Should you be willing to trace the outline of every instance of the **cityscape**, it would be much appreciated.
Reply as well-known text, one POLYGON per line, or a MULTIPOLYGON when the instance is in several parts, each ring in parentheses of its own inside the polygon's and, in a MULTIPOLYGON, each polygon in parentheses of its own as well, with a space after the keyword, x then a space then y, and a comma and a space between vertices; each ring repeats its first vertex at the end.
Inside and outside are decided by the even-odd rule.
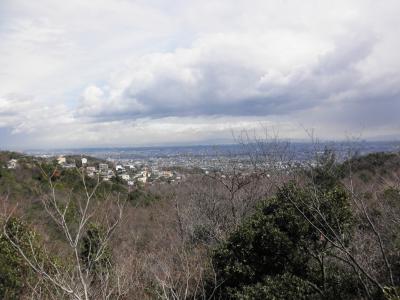
MULTIPOLYGON (((249 156, 249 148, 242 145, 162 147, 133 148, 118 148, 110 149, 104 148, 84 149, 30 150, 25 153, 39 157, 44 158, 48 161, 56 160, 59 167, 65 169, 74 169, 78 167, 83 169, 88 177, 95 178, 99 177, 102 181, 109 181, 117 178, 130 187, 141 185, 151 185, 155 183, 166 184, 176 184, 184 180, 188 174, 207 174, 211 172, 229 173, 233 165, 244 174, 250 172, 257 158, 249 156)), ((305 143, 296 143, 280 142, 280 145, 264 144, 265 149, 270 149, 274 146, 275 151, 286 149, 286 156, 274 157, 274 167, 286 168, 291 164, 308 164, 317 150, 315 144, 305 143)), ((344 159, 348 155, 364 155, 376 152, 394 152, 399 150, 399 142, 364 142, 354 143, 322 143, 318 145, 319 152, 325 149, 333 149, 337 155, 343 154, 344 159)), ((8 162, 8 169, 17 167, 18 161, 13 159, 8 162)), ((260 153, 265 156, 271 153, 260 153)))

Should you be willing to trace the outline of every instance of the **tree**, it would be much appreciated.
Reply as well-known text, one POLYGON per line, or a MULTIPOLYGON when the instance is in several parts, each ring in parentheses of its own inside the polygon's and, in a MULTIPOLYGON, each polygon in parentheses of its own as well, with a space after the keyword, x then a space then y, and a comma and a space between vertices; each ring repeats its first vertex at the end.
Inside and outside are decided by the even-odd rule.
POLYGON ((87 228, 86 233, 82 239, 80 255, 84 267, 88 272, 96 274, 98 276, 105 271, 109 269, 111 262, 111 252, 108 244, 102 243, 104 236, 106 233, 105 229, 99 224, 94 223, 90 223, 87 228))
MULTIPOLYGON (((0 234, 0 299, 19 299, 21 295, 29 290, 29 282, 33 282, 34 277, 29 266, 22 257, 18 254, 10 241, 4 234, 0 234)), ((32 251, 37 252, 39 247, 35 233, 25 224, 20 220, 16 218, 11 218, 6 225, 6 229, 11 239, 21 241, 21 246, 26 252, 30 251, 30 242, 33 241, 34 248, 32 251)))
POLYGON ((98 192, 100 181, 91 189, 87 185, 84 172, 78 169, 76 174, 80 176, 82 188, 66 197, 62 197, 57 186, 53 179, 54 171, 49 174, 45 172, 44 168, 40 168, 43 176, 47 181, 49 186, 49 192, 41 194, 43 205, 47 213, 58 228, 65 241, 65 252, 62 264, 55 263, 46 249, 38 252, 34 251, 34 240, 29 239, 27 246, 24 237, 13 234, 9 229, 12 219, 12 213, 8 215, 3 227, 3 233, 5 237, 11 244, 26 264, 52 288, 53 298, 65 297, 78 300, 101 299, 108 299, 113 295, 123 295, 126 291, 126 286, 121 287, 122 279, 114 277, 120 275, 112 271, 112 266, 103 264, 107 259, 107 251, 110 240, 122 216, 123 204, 119 200, 119 195, 104 195, 98 192), (95 220, 102 224, 101 230, 97 227, 92 225, 95 220), (99 211, 99 207, 103 208, 103 212, 99 211), (95 272, 101 267, 101 272, 95 272), (76 211, 71 213, 71 209, 76 211))
POLYGON ((331 236, 333 231, 340 232, 348 237, 351 233, 351 215, 346 194, 343 189, 339 186, 324 192, 324 201, 319 208, 324 215, 318 216, 327 220, 335 220, 336 227, 330 228, 318 228, 306 219, 312 219, 317 222, 314 213, 310 208, 314 200, 306 189, 293 184, 289 184, 281 188, 275 197, 264 201, 260 204, 255 214, 245 221, 215 252, 213 256, 214 266, 221 281, 220 294, 233 299, 251 299, 256 293, 267 299, 292 299, 305 298, 328 299, 332 296, 338 299, 347 299, 359 296, 360 290, 356 279, 351 276, 344 276, 347 267, 334 259, 334 248, 326 238, 331 236), (289 196, 295 203, 288 201, 289 196))

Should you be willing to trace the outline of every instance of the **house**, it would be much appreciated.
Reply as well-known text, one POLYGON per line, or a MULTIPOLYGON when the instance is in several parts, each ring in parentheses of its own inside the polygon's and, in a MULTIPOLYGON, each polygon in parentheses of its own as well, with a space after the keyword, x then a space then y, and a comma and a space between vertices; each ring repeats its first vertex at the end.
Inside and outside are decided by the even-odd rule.
POLYGON ((148 171, 147 168, 145 170, 140 172, 141 176, 144 177, 151 177, 151 172, 148 171))
POLYGON ((169 178, 173 177, 173 172, 171 171, 163 171, 162 174, 163 177, 169 178))
POLYGON ((139 182, 146 183, 147 182, 147 178, 145 175, 144 177, 140 177, 137 179, 139 182))
POLYGON ((17 160, 15 159, 10 159, 12 160, 8 161, 7 166, 8 169, 15 169, 17 166, 17 160))
POLYGON ((108 164, 102 163, 99 164, 99 169, 100 175, 105 176, 108 174, 108 164))
POLYGON ((136 167, 132 164, 125 164, 124 166, 125 168, 129 168, 130 170, 134 170, 135 168, 136 167))
POLYGON ((87 163, 87 158, 83 158, 85 157, 81 158, 81 161, 82 165, 86 165, 87 163))
POLYGON ((63 168, 67 169, 71 169, 76 168, 76 164, 74 163, 70 163, 68 164, 64 163, 63 166, 63 168))
POLYGON ((61 157, 60 155, 57 159, 58 164, 60 164, 61 165, 66 163, 66 158, 65 157, 61 155, 61 157))
POLYGON ((126 172, 126 169, 121 165, 116 165, 115 169, 117 173, 120 173, 118 174, 126 172))
POLYGON ((95 173, 96 172, 96 168, 93 166, 88 166, 86 169, 87 172, 90 173, 88 172, 95 173))
POLYGON ((130 178, 129 174, 123 174, 119 176, 124 180, 129 181, 130 179, 130 178))
POLYGON ((87 168, 86 166, 86 173, 87 173, 89 177, 94 177, 94 176, 96 172, 96 168, 92 166, 88 166, 87 168))

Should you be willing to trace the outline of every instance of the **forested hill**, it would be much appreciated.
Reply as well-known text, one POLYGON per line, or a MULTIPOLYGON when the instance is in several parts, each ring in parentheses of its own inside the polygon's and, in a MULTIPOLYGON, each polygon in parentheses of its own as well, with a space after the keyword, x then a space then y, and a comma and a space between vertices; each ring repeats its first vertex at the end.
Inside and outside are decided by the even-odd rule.
MULTIPOLYGON (((41 206, 41 196, 49 191, 49 181, 50 177, 55 184, 58 191, 65 193, 83 193, 81 179, 78 170, 80 166, 81 156, 66 156, 66 162, 77 162, 76 168, 64 168, 57 163, 56 157, 44 158, 31 156, 14 152, 0 152, 0 195, 7 198, 9 204, 18 204, 19 209, 28 219, 33 220, 38 219, 43 209, 41 206)), ((107 183, 103 183, 102 188, 118 191, 126 191, 126 186, 117 181, 107 183)), ((106 161, 91 157, 87 157, 89 165, 97 165, 106 161)), ((93 187, 96 183, 96 179, 85 177, 89 187, 93 187)))
MULTIPOLYGON (((309 164, 297 164, 290 170, 283 164, 262 163, 250 172, 241 170, 235 164, 225 172, 187 172, 186 177, 180 184, 135 185, 130 186, 117 180, 99 180, 100 176, 89 177, 79 165, 81 155, 68 157, 62 165, 54 158, 41 158, 10 152, 0 152, 0 226, 0 299, 81 299, 86 292, 88 299, 272 299, 277 300, 296 299, 348 299, 399 300, 400 289, 400 153, 374 153, 345 160, 338 159, 333 151, 318 152, 309 164)), ((88 157, 87 165, 97 165, 105 162, 88 157)))

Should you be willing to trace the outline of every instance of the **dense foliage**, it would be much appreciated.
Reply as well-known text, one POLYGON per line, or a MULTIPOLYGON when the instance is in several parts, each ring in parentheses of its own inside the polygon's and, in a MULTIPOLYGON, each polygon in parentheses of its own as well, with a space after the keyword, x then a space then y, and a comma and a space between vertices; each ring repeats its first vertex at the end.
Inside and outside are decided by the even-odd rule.
MULTIPOLYGON (((310 297, 318 299, 347 299, 358 296, 358 286, 350 286, 353 279, 343 275, 344 271, 339 265, 332 265, 328 260, 331 249, 331 245, 322 234, 322 230, 328 237, 332 234, 331 229, 322 227, 317 229, 307 219, 315 219, 309 205, 313 200, 310 194, 305 190, 293 185, 289 185, 282 188, 275 197, 262 202, 254 215, 244 222, 214 254, 214 262, 223 283, 221 293, 228 295, 228 298, 241 299, 254 299, 255 294, 263 295, 264 299, 309 299, 310 297)), ((324 193, 324 200, 321 204, 321 210, 325 219, 336 219, 332 224, 337 224, 345 234, 351 235, 351 216, 345 192, 339 186, 324 193)))
MULTIPOLYGON (((5 235, 3 232, 0 235, 0 299, 19 299, 19 296, 28 289, 28 282, 33 279, 33 273, 26 261, 22 258, 16 249, 5 235)), ((36 248, 32 251, 39 251, 34 232, 29 229, 29 227, 18 219, 12 218, 7 223, 5 226, 5 230, 12 239, 20 241, 21 247, 26 251, 31 252, 30 248, 32 244, 36 248)), ((2 227, 5 224, 0 224, 2 227)))

